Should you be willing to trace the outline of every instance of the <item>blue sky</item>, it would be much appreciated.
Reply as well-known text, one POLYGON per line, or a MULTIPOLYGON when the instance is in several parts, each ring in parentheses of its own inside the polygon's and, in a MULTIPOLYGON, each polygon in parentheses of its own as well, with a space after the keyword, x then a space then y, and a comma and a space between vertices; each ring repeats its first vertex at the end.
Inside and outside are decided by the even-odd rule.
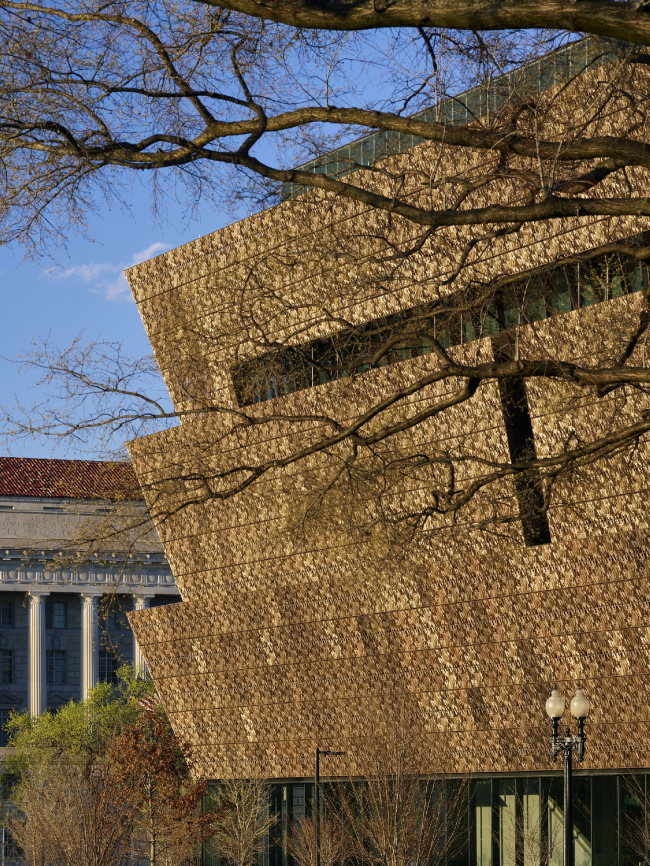
MULTIPOLYGON (((68 248, 52 251, 56 264, 48 260, 24 262, 24 252, 19 246, 0 248, 0 278, 2 287, 3 333, 0 366, 0 402, 5 406, 12 403, 16 394, 23 403, 32 403, 41 397, 30 376, 20 374, 12 359, 29 347, 31 339, 50 335, 53 342, 64 347, 84 328, 88 339, 100 336, 108 340, 121 340, 129 354, 143 354, 149 351, 149 344, 123 272, 125 268, 221 227, 232 220, 206 207, 198 219, 187 225, 182 207, 170 205, 165 222, 156 224, 151 215, 149 193, 143 188, 134 188, 130 201, 131 211, 113 210, 89 221, 88 232, 95 242, 71 236, 68 248)), ((63 450, 52 450, 51 444, 38 442, 10 445, 9 455, 33 457, 68 456, 63 450)))

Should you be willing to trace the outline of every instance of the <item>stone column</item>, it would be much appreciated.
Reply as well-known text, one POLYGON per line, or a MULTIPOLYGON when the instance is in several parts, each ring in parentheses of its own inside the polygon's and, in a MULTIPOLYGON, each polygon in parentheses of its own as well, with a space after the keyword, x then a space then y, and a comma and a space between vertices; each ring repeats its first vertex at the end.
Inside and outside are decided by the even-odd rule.
POLYGON ((99 644, 98 601, 100 596, 93 594, 83 594, 82 600, 82 699, 87 699, 89 692, 97 682, 98 678, 99 644))
POLYGON ((29 710, 32 716, 38 716, 46 710, 47 702, 45 604, 48 593, 29 592, 29 710))
MULTIPOLYGON (((134 642, 134 668, 140 673, 143 678, 146 678, 148 673, 146 663, 140 647, 134 634, 133 638, 134 642)), ((152 596, 146 596, 138 594, 134 596, 134 610, 142 610, 150 607, 152 596)))

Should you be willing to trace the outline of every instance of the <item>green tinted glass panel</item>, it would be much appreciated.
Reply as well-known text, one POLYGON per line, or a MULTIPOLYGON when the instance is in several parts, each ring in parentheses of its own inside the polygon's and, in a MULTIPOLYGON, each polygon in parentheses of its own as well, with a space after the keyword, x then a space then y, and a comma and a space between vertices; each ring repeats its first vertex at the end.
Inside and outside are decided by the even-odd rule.
POLYGON ((641 266, 638 266, 630 275, 630 292, 638 292, 642 290, 643 286, 643 271, 641 266))
POLYGON ((602 776, 592 778, 592 828, 593 866, 610 866, 617 863, 618 851, 618 820, 617 797, 618 780, 616 776, 602 776))
POLYGON ((11 628, 14 624, 14 610, 13 601, 8 600, 0 602, 0 624, 2 628, 11 628))
POLYGON ((546 847, 545 816, 543 810, 543 799, 540 779, 535 778, 517 780, 517 819, 518 851, 521 852, 517 862, 517 866, 523 862, 524 866, 546 862, 546 847))
POLYGON ((560 292, 554 295, 551 302, 554 315, 555 314, 559 314, 566 313, 571 311, 571 300, 569 291, 564 292, 560 292))
POLYGON ((220 859, 217 850, 216 842, 209 840, 202 844, 201 860, 202 866, 220 866, 220 859))
POLYGON ((574 866, 592 866, 591 817, 592 813, 591 804, 591 778, 582 776, 574 778, 573 783, 573 830, 574 852, 574 866))
POLYGON ((585 281, 582 286, 581 297, 581 306, 587 307, 597 303, 598 299, 593 289, 589 283, 585 281))
POLYGON ((543 823, 543 828, 545 835, 544 845, 546 853, 546 862, 551 866, 563 866, 563 831, 564 827, 563 812, 563 783, 561 777, 551 779, 544 779, 542 785, 542 795, 544 803, 545 815, 543 823))
POLYGON ((619 862, 620 866, 638 866, 647 862, 645 858, 645 833, 644 822, 648 817, 644 814, 645 784, 645 777, 641 775, 619 776, 619 835, 620 855, 619 862))
POLYGON ((498 325, 497 321, 492 315, 486 314, 483 320, 482 327, 482 336, 494 335, 498 333, 498 325))
POLYGON ((546 318, 546 310, 545 303, 543 298, 536 298, 528 302, 528 308, 527 306, 528 319, 530 322, 534 322, 542 320, 546 318))
POLYGON ((516 308, 508 308, 504 310, 504 321, 506 329, 510 329, 518 326, 520 321, 520 311, 516 308))
POLYGON ((471 818, 472 839, 471 844, 472 866, 492 866, 493 862, 492 808, 492 787, 491 780, 475 782, 471 808, 471 818))
POLYGON ((514 779, 499 779, 495 784, 494 819, 496 824, 495 831, 495 840, 498 853, 498 866, 517 866, 517 832, 518 817, 516 784, 514 779))
POLYGON ((469 855, 470 837, 468 815, 468 800, 469 788, 464 781, 456 779, 448 779, 445 784, 447 792, 447 812, 456 815, 460 812, 459 818, 454 821, 455 832, 449 841, 449 849, 447 853, 447 866, 467 866, 469 855))

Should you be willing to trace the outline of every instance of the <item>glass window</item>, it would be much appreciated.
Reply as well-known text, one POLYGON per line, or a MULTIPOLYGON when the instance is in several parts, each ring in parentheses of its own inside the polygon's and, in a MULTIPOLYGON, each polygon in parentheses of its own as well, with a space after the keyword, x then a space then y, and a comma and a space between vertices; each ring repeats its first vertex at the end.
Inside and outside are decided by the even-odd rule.
POLYGON ((544 298, 535 298, 528 301, 527 312, 527 320, 530 322, 536 322, 546 318, 546 308, 544 298))
POLYGON ((119 665, 119 660, 114 653, 110 651, 102 650, 99 654, 99 680, 103 682, 116 683, 118 678, 117 673, 119 665))
POLYGON ((617 776, 595 776, 592 781, 592 834, 593 862, 594 866, 610 866, 617 863, 618 852, 617 847, 618 821, 617 810, 617 776))
POLYGON ((574 851, 574 866, 592 866, 591 822, 591 781, 589 777, 580 776, 573 779, 573 829, 574 851))
POLYGON ((117 629, 121 628, 121 611, 119 599, 112 598, 108 599, 104 599, 100 611, 100 616, 101 622, 104 628, 117 629))
POLYGON ((544 781, 544 797, 547 808, 547 832, 548 860, 549 866, 563 866, 563 832, 564 826, 563 803, 563 778, 555 778, 544 781))
POLYGON ((597 303, 598 301, 597 295, 587 280, 585 280, 582 285, 582 289, 581 296, 582 306, 587 307, 597 303))
POLYGON ((504 323, 507 330, 517 327, 520 323, 520 312, 517 308, 511 307, 504 310, 504 323))
POLYGON ((516 866, 517 862, 516 831, 516 816, 517 808, 515 784, 514 779, 499 779, 496 783, 495 801, 496 839, 499 852, 498 866, 516 866))
POLYGON ((631 272, 630 277, 630 291, 634 293, 642 290, 643 286, 643 271, 642 266, 638 266, 636 269, 631 272))
POLYGON ((221 866, 221 860, 218 853, 217 844, 214 839, 207 839, 209 840, 202 842, 201 861, 202 866, 221 866))
POLYGON ((8 737, 6 729, 6 725, 9 720, 10 715, 11 711, 7 709, 0 709, 0 747, 6 747, 8 744, 8 737))
MULTIPOLYGON (((305 786, 300 784, 294 784, 292 787, 292 812, 294 819, 301 819, 305 817, 305 786)), ((322 796, 318 798, 322 804, 323 798, 322 796)))
POLYGON ((51 629, 63 629, 67 628, 67 605, 66 601, 48 600, 46 604, 46 628, 51 629))
POLYGON ((546 861, 547 857, 541 858, 543 839, 543 828, 544 824, 540 780, 536 778, 530 779, 519 779, 517 786, 517 802, 519 835, 520 839, 519 843, 523 849, 523 861, 526 866, 546 861))
POLYGON ((539 777, 528 779, 494 779, 493 827, 494 847, 493 862, 499 866, 539 866, 540 862, 546 863, 548 858, 542 855, 542 847, 545 843, 544 835, 545 817, 542 807, 542 800, 539 777))
POLYGON ((646 854, 645 847, 647 836, 645 800, 645 777, 641 775, 619 776, 619 800, 620 856, 619 863, 623 866, 637 866, 646 862, 646 854))
POLYGON ((5 826, 4 831, 4 843, 3 847, 4 851, 4 862, 11 861, 19 861, 23 855, 23 851, 15 840, 9 828, 5 826))
POLYGON ((622 297, 625 293, 623 282, 621 275, 616 275, 612 277, 612 297, 617 298, 622 297))
POLYGON ((13 684, 13 650, 4 649, 0 651, 0 679, 2 684, 13 684))
MULTIPOLYGON (((459 779, 446 781, 447 800, 445 808, 451 829, 457 837, 447 839, 450 844, 445 856, 428 866, 559 866, 563 866, 563 781, 561 771, 551 776, 510 777, 498 775, 469 782, 459 779)), ((611 775, 584 775, 579 772, 573 777, 573 832, 575 864, 595 866, 638 866, 649 862, 646 849, 647 833, 647 778, 645 774, 611 775)), ((313 789, 311 784, 296 783, 272 785, 271 810, 281 818, 269 839, 269 847, 256 866, 291 866, 292 862, 281 841, 286 843, 292 820, 311 812, 313 789)), ((220 866, 216 860, 205 859, 204 866, 220 866)))
POLYGON ((489 314, 486 314, 483 320, 482 325, 482 336, 496 335, 498 332, 498 323, 496 318, 489 314))
POLYGON ((47 650, 47 684, 64 684, 66 681, 66 652, 59 650, 47 650))
POLYGON ((554 314, 559 314, 571 312, 572 307, 570 294, 568 290, 567 291, 554 294, 551 299, 551 305, 554 314))
POLYGON ((0 627, 5 628, 12 628, 14 625, 14 605, 12 600, 4 600, 0 602, 0 627))
POLYGON ((476 782, 472 799, 471 827, 473 838, 471 847, 472 859, 472 866, 492 866, 493 862, 492 809, 492 785, 490 780, 476 782))
POLYGON ((445 783, 446 795, 446 801, 445 808, 446 814, 450 817, 452 825, 455 829, 448 839, 449 847, 447 854, 447 866, 467 866, 470 841, 469 827, 467 819, 468 805, 468 797, 470 793, 470 785, 459 779, 450 779, 445 783))

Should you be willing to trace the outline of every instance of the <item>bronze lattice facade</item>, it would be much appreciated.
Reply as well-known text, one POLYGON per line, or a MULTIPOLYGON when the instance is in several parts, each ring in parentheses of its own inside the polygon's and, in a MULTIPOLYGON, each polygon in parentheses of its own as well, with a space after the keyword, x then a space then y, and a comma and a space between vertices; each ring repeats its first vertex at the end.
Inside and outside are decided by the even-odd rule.
MULTIPOLYGON (((359 548, 330 527, 311 537, 291 527, 287 517, 316 463, 272 474, 260 485, 224 501, 203 497, 161 522, 160 532, 183 602, 129 615, 168 714, 199 777, 213 779, 257 768, 271 779, 309 778, 314 746, 346 751, 335 772, 355 773, 355 744, 381 729, 398 694, 403 697, 437 760, 432 770, 454 773, 546 772, 552 768, 542 706, 555 680, 566 695, 581 684, 592 701, 585 769, 602 771, 650 767, 650 558, 647 539, 650 505, 647 443, 632 453, 593 465, 559 483, 548 516, 549 543, 526 545, 520 526, 501 539, 471 528, 457 547, 432 543, 411 557, 408 566, 369 580, 358 573, 359 548)), ((133 268, 127 276, 177 409, 190 405, 182 384, 192 378, 222 406, 238 406, 233 370, 246 341, 222 338, 240 327, 242 287, 254 272, 258 281, 301 300, 274 319, 278 336, 302 323, 308 339, 326 339, 337 327, 310 327, 308 312, 333 282, 348 321, 367 321, 427 302, 426 268, 445 268, 453 246, 463 242, 463 229, 441 232, 439 245, 415 261, 412 274, 383 294, 372 287, 367 259, 317 268, 312 239, 347 242, 373 218, 355 206, 305 194, 133 268), (277 264, 280 250, 303 264, 288 284, 277 264)), ((194 495, 202 484, 191 457, 200 451, 204 464, 235 465, 247 449, 279 458, 310 432, 280 421, 241 429, 234 439, 222 414, 208 412, 182 420, 180 426, 131 443, 131 458, 156 514, 166 496, 168 516, 182 494, 164 486, 173 477, 194 495)), ((521 353, 534 342, 559 358, 596 357, 617 351, 625 328, 639 314, 647 271, 639 266, 636 285, 595 302, 575 301, 518 329, 521 353)), ((647 219, 574 217, 559 232, 542 221, 498 240, 468 264, 459 282, 543 266, 562 255, 588 250, 649 230, 647 219)), ((537 455, 553 454, 569 434, 579 437, 618 419, 640 418, 650 405, 642 393, 578 398, 560 383, 528 387, 526 396, 537 455)), ((273 412, 312 415, 321 410, 345 419, 351 400, 359 408, 435 366, 434 357, 424 354, 348 379, 303 388, 246 407, 261 418, 273 412)), ((507 459, 509 435, 499 388, 492 383, 467 403, 421 424, 422 439, 507 459)), ((459 171, 471 172, 475 154, 421 143, 392 157, 394 163, 416 169, 434 159, 456 161, 459 171)), ((448 350, 456 357, 493 357, 499 346, 493 337, 466 338, 448 350)), ((432 386, 407 406, 437 399, 442 387, 432 386)), ((392 225, 395 242, 403 243, 408 228, 397 220, 392 225)), ((478 496, 473 513, 487 506, 478 496)), ((414 501, 425 492, 411 489, 414 501)))

